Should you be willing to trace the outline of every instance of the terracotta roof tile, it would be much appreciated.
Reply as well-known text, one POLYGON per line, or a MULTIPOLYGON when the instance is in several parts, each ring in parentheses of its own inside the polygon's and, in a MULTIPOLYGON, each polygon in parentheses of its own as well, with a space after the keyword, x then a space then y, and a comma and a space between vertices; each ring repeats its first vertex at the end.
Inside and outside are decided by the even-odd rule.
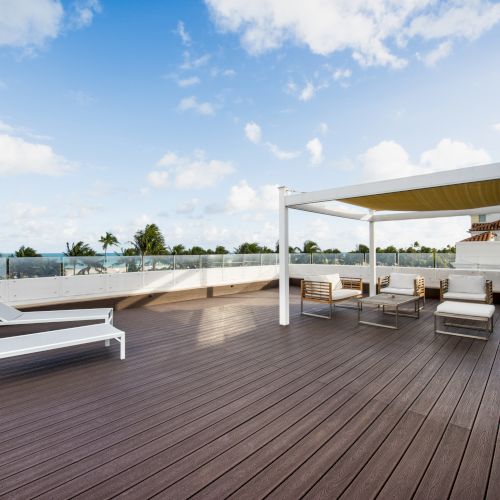
POLYGON ((463 240, 461 241, 464 242, 487 241, 491 241, 495 238, 496 234, 490 231, 487 231, 470 237, 463 240))
POLYGON ((500 230, 500 220, 495 221, 479 223, 473 223, 471 227, 470 231, 489 231, 500 230))

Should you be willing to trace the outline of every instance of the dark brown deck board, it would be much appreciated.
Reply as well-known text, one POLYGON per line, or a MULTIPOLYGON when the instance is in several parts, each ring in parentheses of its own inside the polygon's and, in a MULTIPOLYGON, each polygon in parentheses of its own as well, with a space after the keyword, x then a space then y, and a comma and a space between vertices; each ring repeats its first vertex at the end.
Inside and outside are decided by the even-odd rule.
MULTIPOLYGON (((115 313, 115 324, 127 332, 127 361, 119 361, 116 347, 85 346, 4 360, 0 364, 0 496, 7 498, 109 498, 117 496, 132 498, 186 498, 192 494, 204 498, 220 498, 232 494, 237 498, 283 497, 335 498, 343 493, 346 498, 394 497, 430 497, 429 493, 458 498, 496 498, 498 491, 500 364, 498 350, 499 324, 488 343, 433 335, 431 317, 436 302, 428 301, 420 320, 405 320, 398 332, 357 325, 355 311, 336 309, 333 322, 298 316, 297 294, 292 291, 293 309, 291 326, 284 328, 277 324, 277 291, 268 290, 122 311, 115 313)), ((0 329, 1 336, 30 330, 26 327, 0 329)))

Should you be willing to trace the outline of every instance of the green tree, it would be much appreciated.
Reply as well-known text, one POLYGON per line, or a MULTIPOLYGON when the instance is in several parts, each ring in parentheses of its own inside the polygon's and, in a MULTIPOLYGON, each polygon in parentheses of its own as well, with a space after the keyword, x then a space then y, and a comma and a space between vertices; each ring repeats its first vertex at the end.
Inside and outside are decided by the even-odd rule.
POLYGON ((141 257, 141 269, 144 270, 144 257, 147 255, 164 255, 168 253, 165 244, 164 236, 162 234, 159 228, 156 224, 147 224, 143 230, 138 230, 135 234, 132 242, 141 257))
POLYGON ((36 250, 31 247, 27 246, 27 247, 23 245, 14 253, 15 257, 39 257, 41 256, 36 250))
POLYGON ((194 246, 189 250, 189 254, 194 255, 204 255, 207 253, 206 250, 199 246, 194 246))
POLYGON ((331 249, 327 249, 323 250, 323 253, 330 254, 342 253, 341 252, 339 249, 335 248, 331 249))
POLYGON ((107 250, 109 247, 118 246, 119 243, 116 237, 116 236, 109 232, 106 232, 104 236, 103 236, 99 239, 99 243, 101 243, 104 253, 105 261, 107 257, 107 250))
POLYGON ((367 245, 363 244, 359 244, 358 243, 357 248, 354 253, 369 253, 369 248, 367 245))
POLYGON ((180 244, 176 245, 174 245, 171 249, 171 254, 174 255, 185 255, 187 254, 187 250, 184 245, 180 244))
POLYGON ((259 244, 255 242, 244 242, 234 249, 234 253, 237 254, 252 254, 261 253, 261 248, 259 244))
POLYGON ((215 249, 215 254, 228 254, 229 252, 224 246, 220 245, 217 245, 215 249))
POLYGON ((73 243, 70 245, 68 241, 66 244, 66 252, 64 252, 64 255, 69 257, 90 256, 95 256, 96 252, 87 244, 82 241, 78 241, 77 243, 73 243))
POLYGON ((302 252, 303 253, 316 253, 321 252, 319 245, 315 242, 311 240, 306 240, 303 245, 302 252))

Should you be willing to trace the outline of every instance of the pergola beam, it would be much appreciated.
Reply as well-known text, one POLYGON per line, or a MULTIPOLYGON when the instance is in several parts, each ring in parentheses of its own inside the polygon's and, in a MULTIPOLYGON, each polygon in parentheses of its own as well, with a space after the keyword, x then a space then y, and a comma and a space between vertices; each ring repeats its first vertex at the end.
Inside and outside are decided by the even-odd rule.
POLYGON ((298 210, 316 213, 320 214, 345 218, 357 220, 368 220, 370 214, 366 213, 358 213, 342 210, 336 210, 326 207, 322 204, 306 204, 302 205, 296 205, 291 208, 298 210))

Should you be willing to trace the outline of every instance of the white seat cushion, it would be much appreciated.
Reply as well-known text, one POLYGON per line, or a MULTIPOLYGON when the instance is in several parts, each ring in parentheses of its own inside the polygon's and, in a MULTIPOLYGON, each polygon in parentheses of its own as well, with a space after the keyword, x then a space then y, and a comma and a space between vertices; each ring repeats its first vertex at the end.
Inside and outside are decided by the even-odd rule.
POLYGON ((385 287, 380 289, 381 293, 394 294, 404 295, 408 295, 412 296, 414 293, 414 288, 401 288, 389 287, 385 287))
POLYGON ((22 313, 18 310, 12 307, 2 303, 0 303, 0 321, 11 321, 19 317, 22 313))
POLYGON ((346 289, 340 289, 332 290, 332 300, 336 301, 337 300, 342 300, 362 295, 360 290, 350 289, 344 288, 346 289))
POLYGON ((332 273, 334 274, 322 275, 313 275, 305 276, 303 279, 306 281, 331 282, 332 284, 332 290, 337 290, 342 289, 342 284, 339 273, 332 273))
POLYGON ((443 294, 443 298, 451 300, 470 301, 477 301, 482 302, 486 301, 486 293, 469 293, 451 292, 447 292, 443 294))
POLYGON ((484 318, 488 318, 492 317, 495 311, 495 306, 487 304, 463 303, 459 302, 445 301, 437 306, 437 312, 440 313, 478 317, 484 318))
POLYGON ((455 275, 451 274, 448 279, 448 292, 457 293, 485 294, 485 289, 486 279, 482 276, 455 275))
POLYGON ((390 276, 389 285, 390 287, 403 289, 414 288, 414 280, 420 276, 416 274, 395 273, 391 273, 390 276))

